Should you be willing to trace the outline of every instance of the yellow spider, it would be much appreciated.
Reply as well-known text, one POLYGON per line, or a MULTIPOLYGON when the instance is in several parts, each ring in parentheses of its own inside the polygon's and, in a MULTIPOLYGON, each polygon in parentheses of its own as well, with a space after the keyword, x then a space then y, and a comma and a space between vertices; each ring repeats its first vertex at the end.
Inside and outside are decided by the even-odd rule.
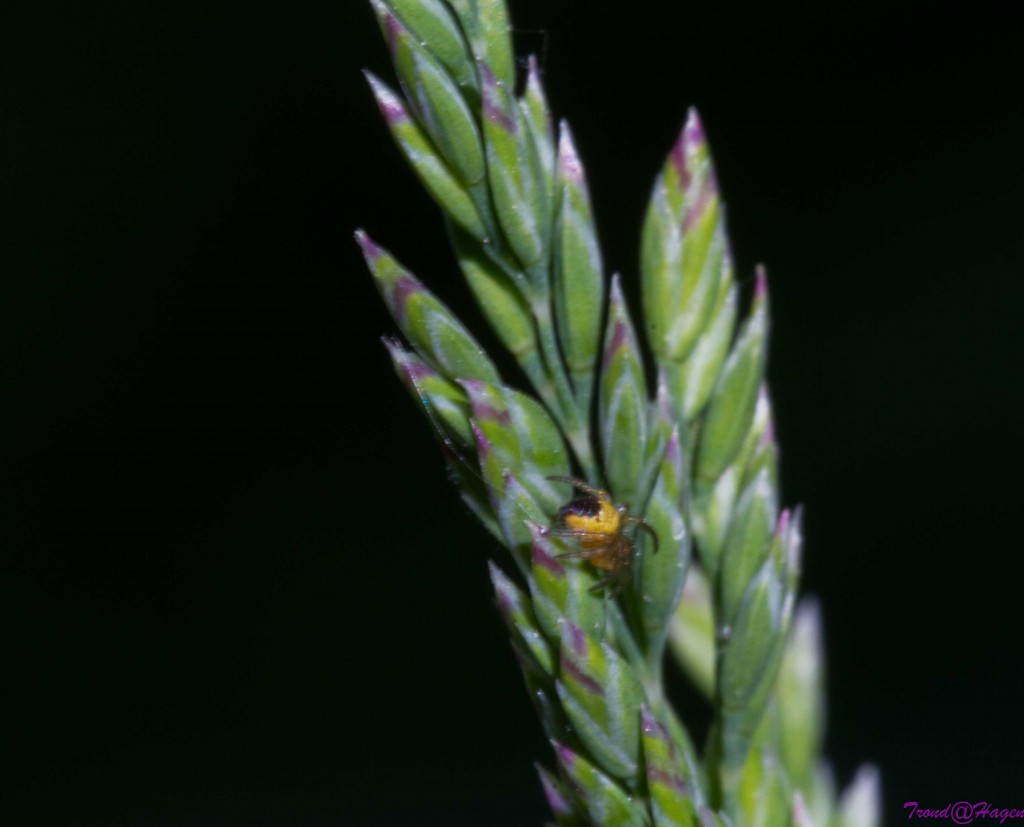
POLYGON ((656 554, 660 546, 657 533, 644 519, 630 514, 626 505, 615 505, 607 491, 593 487, 577 478, 553 475, 549 480, 567 483, 584 495, 571 500, 559 509, 555 527, 549 530, 552 535, 574 539, 579 546, 578 550, 564 553, 558 556, 569 559, 581 559, 609 573, 590 590, 596 592, 608 587, 613 597, 628 583, 631 574, 635 548, 634 541, 626 532, 627 526, 634 525, 648 532, 653 540, 653 550, 656 554))

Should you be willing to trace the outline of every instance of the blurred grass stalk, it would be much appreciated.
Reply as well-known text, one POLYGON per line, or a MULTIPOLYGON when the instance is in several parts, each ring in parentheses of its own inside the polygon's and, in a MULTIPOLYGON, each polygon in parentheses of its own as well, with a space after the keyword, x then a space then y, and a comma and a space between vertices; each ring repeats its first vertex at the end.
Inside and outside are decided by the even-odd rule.
POLYGON ((553 747, 554 770, 538 767, 542 786, 559 827, 588 825, 866 827, 880 823, 878 773, 865 768, 840 798, 821 752, 825 720, 821 612, 812 600, 796 604, 801 547, 800 513, 780 508, 772 407, 764 378, 769 312, 766 275, 759 268, 751 305, 742 313, 711 155, 699 117, 692 109, 655 182, 641 236, 642 326, 635 325, 616 276, 606 280, 583 167, 567 124, 553 125, 535 61, 531 59, 519 95, 504 0, 370 0, 391 55, 399 89, 366 73, 383 117, 402 155, 443 212, 456 259, 487 322, 530 381, 534 395, 510 388, 467 328, 424 284, 361 231, 357 235, 371 273, 406 342, 387 342, 396 369, 437 431, 461 495, 487 528, 509 549, 513 570, 491 563, 492 585, 530 696, 553 747), (660 539, 660 554, 640 542, 629 585, 615 596, 593 592, 596 575, 590 564, 560 557, 568 547, 547 531, 567 491, 548 477, 577 472, 649 522, 660 539), (713 708, 709 742, 699 751, 663 693, 661 669, 666 646, 713 708), (656 367, 657 387, 648 388, 640 331, 656 367))

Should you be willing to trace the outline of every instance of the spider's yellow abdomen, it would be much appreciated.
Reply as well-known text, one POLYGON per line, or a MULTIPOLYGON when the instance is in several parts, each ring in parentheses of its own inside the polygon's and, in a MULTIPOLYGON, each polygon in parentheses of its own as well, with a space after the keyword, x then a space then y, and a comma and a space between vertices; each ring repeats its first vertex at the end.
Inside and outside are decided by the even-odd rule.
POLYGON ((608 544, 610 540, 617 536, 621 527, 621 517, 619 511, 609 500, 587 497, 574 500, 560 510, 561 523, 568 529, 600 535, 600 537, 582 537, 577 541, 581 547, 591 549, 600 548, 608 544))

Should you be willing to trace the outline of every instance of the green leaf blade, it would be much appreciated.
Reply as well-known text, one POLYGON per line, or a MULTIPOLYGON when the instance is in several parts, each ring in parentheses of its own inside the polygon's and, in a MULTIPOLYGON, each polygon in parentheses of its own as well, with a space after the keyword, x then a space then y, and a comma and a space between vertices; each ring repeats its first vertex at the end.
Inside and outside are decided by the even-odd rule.
POLYGON ((528 69, 526 89, 519 101, 522 119, 532 143, 539 165, 542 181, 542 187, 553 207, 555 198, 556 161, 555 146, 555 134, 548 102, 540 78, 540 70, 535 56, 531 55, 528 61, 528 69))
POLYGON ((811 785, 815 761, 821 752, 824 738, 825 720, 824 663, 821 605, 813 599, 804 598, 798 606, 782 663, 776 690, 776 706, 778 710, 781 739, 780 756, 788 775, 799 788, 806 789, 811 785))
POLYGON ((474 238, 483 239, 488 236, 488 231, 473 199, 462 183, 456 177, 427 134, 411 115, 399 96, 371 73, 365 72, 367 78, 389 130, 399 149, 425 188, 441 209, 474 238))
POLYGON ((584 400, 584 408, 589 403, 594 365, 600 345, 600 326, 605 297, 602 256, 599 248, 584 170, 573 142, 569 126, 563 123, 559 150, 558 173, 561 189, 561 202, 555 235, 553 288, 555 313, 561 347, 578 395, 584 400))
POLYGON ((739 452, 749 431, 764 373, 767 331, 767 286, 763 271, 759 270, 754 301, 751 313, 725 365, 708 405, 698 451, 698 480, 705 485, 717 480, 739 452))
POLYGON ((441 0, 386 0, 386 5, 412 33, 415 40, 436 57, 458 84, 466 90, 475 90, 478 86, 476 78, 475 65, 457 19, 453 15, 449 7, 441 0))
POLYGON ((605 475, 617 500, 635 506, 638 485, 643 471, 647 444, 647 392, 643 366, 635 333, 627 311, 619 280, 615 277, 612 284, 600 382, 599 413, 600 429, 599 438, 604 460, 605 475))
POLYGON ((528 270, 539 261, 546 248, 545 204, 540 182, 535 178, 540 164, 525 133, 518 108, 508 86, 497 78, 487 64, 480 64, 483 101, 483 127, 488 175, 495 211, 504 235, 523 268, 528 270))
POLYGON ((763 470, 739 496, 723 547, 719 578, 720 597, 719 601, 720 612, 725 622, 731 622, 747 587, 769 552, 769 544, 777 519, 776 493, 767 471, 763 470))
POLYGON ((706 577, 699 567, 693 566, 688 573, 680 602, 670 626, 670 642, 673 653, 686 674, 701 693, 709 700, 713 700, 715 693, 715 665, 716 651, 714 622, 710 590, 706 577))
POLYGON ((447 377, 474 379, 487 382, 498 382, 497 370, 482 348, 455 315, 414 276, 404 268, 385 250, 374 243, 365 232, 359 231, 356 236, 379 291, 396 323, 423 358, 447 377))
POLYGON ((707 323, 718 293, 723 261, 727 254, 727 242, 720 214, 718 188, 703 127, 695 110, 691 109, 681 134, 654 186, 643 230, 641 266, 645 318, 649 344, 660 362, 681 361, 687 357, 707 323))
POLYGON ((843 793, 840 800, 838 823, 839 827, 879 827, 881 823, 881 800, 880 777, 877 768, 870 764, 861 766, 850 785, 843 793))
POLYGON ((694 780, 689 778, 685 764, 677 754, 667 728, 645 706, 642 711, 642 742, 646 779, 653 817, 654 827, 698 827, 697 807, 693 798, 694 790, 694 780))
POLYGON ((494 75, 510 88, 514 85, 515 78, 508 12, 504 0, 449 0, 451 6, 459 18, 477 59, 486 62, 492 69, 494 75))
POLYGON ((536 353, 537 349, 533 319, 528 306, 521 292, 509 276, 485 251, 482 245, 461 227, 452 224, 450 228, 450 237, 462 272, 481 310, 504 345, 520 363, 528 362, 536 353))
POLYGON ((687 423, 692 422, 703 412, 710 398, 729 350, 737 311, 737 290, 731 278, 731 262, 727 257, 723 264, 724 271, 719 286, 719 295, 712 310, 709 323, 686 359, 681 362, 669 362, 666 367, 670 376, 674 398, 677 402, 680 417, 687 423))
MULTIPOLYGON (((546 410, 532 397, 507 387, 477 380, 463 380, 461 384, 467 395, 474 421, 488 442, 486 458, 481 451, 481 459, 492 468, 493 476, 510 470, 517 475, 524 486, 542 506, 544 515, 552 515, 561 504, 561 497, 555 484, 547 477, 565 475, 569 468, 568 452, 561 432, 546 410)), ((541 519, 541 515, 533 514, 530 519, 541 519)))
POLYGON ((380 0, 371 0, 390 51, 395 68, 407 97, 415 110, 419 122, 464 186, 475 184, 483 178, 485 169, 482 141, 474 118, 457 84, 436 59, 392 11, 380 0))
POLYGON ((561 627, 560 672, 561 678, 557 685, 559 695, 571 725, 590 755, 603 770, 614 777, 627 779, 635 776, 639 758, 639 710, 643 697, 643 690, 630 665, 607 643, 600 643, 575 624, 566 621, 561 627))
POLYGON ((386 339, 385 344, 397 374, 417 401, 424 407, 424 411, 433 425, 441 431, 441 436, 452 440, 460 448, 472 451, 474 447, 474 439, 470 419, 469 401, 465 393, 457 384, 446 378, 413 353, 405 350, 395 341, 386 339))
POLYGON ((545 797, 556 819, 558 827, 582 827, 582 823, 578 818, 570 791, 563 782, 539 764, 535 764, 542 786, 545 797))
POLYGON ((747 761, 759 725, 773 693, 780 668, 794 605, 800 541, 799 520, 785 511, 780 516, 772 541, 769 555, 746 589, 719 656, 717 695, 722 780, 727 801, 738 796, 742 770, 747 761))
POLYGON ((530 588, 538 623, 550 641, 561 640, 563 626, 567 621, 592 636, 599 636, 604 628, 606 607, 603 599, 592 591, 597 581, 589 566, 579 561, 560 559, 563 549, 543 526, 529 525, 532 540, 530 588))
POLYGON ((640 558, 640 602, 645 632, 650 646, 655 652, 660 651, 666 637, 668 624, 677 606, 686 580, 690 562, 690 535, 685 516, 684 491, 686 482, 685 463, 679 430, 677 425, 671 432, 665 448, 644 517, 659 538, 659 550, 654 554, 652 548, 640 558))
POLYGON ((650 827, 641 803, 631 798, 622 788, 585 758, 555 740, 553 745, 560 765, 571 787, 594 825, 601 827, 650 827))
POLYGON ((533 659, 538 669, 545 674, 551 675, 555 674, 555 654, 538 626, 528 597, 493 563, 489 563, 489 570, 500 612, 511 635, 518 640, 533 659))

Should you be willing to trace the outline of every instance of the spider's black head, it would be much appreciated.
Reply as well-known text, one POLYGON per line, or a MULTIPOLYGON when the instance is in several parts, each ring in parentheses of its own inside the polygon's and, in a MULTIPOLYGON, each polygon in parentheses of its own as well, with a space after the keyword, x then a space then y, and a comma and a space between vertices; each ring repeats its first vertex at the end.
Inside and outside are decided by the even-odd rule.
POLYGON ((580 517, 595 518, 599 516, 601 509, 601 505, 598 499, 592 496, 583 496, 574 499, 559 509, 558 516, 559 523, 564 524, 567 516, 575 516, 580 517))

